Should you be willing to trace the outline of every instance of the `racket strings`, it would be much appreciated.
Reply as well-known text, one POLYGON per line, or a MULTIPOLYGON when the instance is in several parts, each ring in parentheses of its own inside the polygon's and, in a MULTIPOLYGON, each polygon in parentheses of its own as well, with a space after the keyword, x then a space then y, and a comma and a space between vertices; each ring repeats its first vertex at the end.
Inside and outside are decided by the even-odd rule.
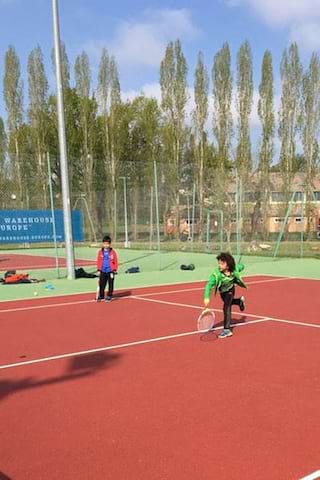
POLYGON ((198 330, 201 331, 207 331, 212 329, 214 325, 215 317, 213 312, 209 310, 204 310, 201 314, 198 319, 198 330))

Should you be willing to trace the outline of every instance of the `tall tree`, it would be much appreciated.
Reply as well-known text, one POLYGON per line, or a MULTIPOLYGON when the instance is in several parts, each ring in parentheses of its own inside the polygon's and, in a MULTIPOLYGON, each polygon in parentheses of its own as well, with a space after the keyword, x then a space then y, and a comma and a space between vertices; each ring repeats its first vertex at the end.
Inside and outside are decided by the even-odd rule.
POLYGON ((48 82, 45 70, 42 49, 38 46, 30 54, 28 60, 29 105, 29 117, 32 128, 34 145, 34 149, 37 161, 37 167, 36 178, 39 189, 42 189, 44 205, 48 204, 47 191, 47 170, 46 155, 48 148, 48 95, 49 89, 48 82))
POLYGON ((117 164, 120 160, 119 125, 121 121, 121 92, 118 69, 116 61, 114 57, 111 57, 110 64, 110 78, 111 82, 110 99, 110 142, 111 162, 111 166, 112 184, 116 186, 116 172, 117 164))
POLYGON ((285 190, 289 192, 294 171, 294 160, 297 154, 296 150, 297 138, 299 131, 299 121, 301 117, 300 111, 301 105, 302 83, 303 69, 300 61, 298 47, 296 43, 290 45, 289 49, 285 49, 282 57, 280 69, 281 75, 282 90, 281 103, 279 115, 279 137, 281 141, 280 164, 282 173, 284 178, 285 190))
POLYGON ((318 53, 313 53, 310 62, 309 67, 303 78, 303 91, 302 98, 303 118, 302 139, 304 155, 306 163, 306 177, 305 186, 307 205, 307 211, 306 216, 308 224, 308 232, 310 232, 310 218, 312 215, 312 207, 311 203, 313 199, 312 191, 314 187, 313 182, 316 171, 319 166, 319 143, 320 117, 320 65, 318 53))
MULTIPOLYGON (((66 49, 64 42, 61 42, 60 47, 61 62, 62 80, 62 84, 64 92, 68 89, 70 88, 70 64, 66 49)), ((55 53, 53 48, 51 54, 51 58, 54 74, 55 72, 55 53)))
POLYGON ((3 120, 0 116, 0 168, 1 170, 4 166, 5 158, 6 154, 7 142, 7 138, 5 130, 5 125, 3 120))
MULTIPOLYGON (((92 152, 90 135, 92 131, 91 118, 91 104, 90 100, 91 86, 91 75, 89 58, 86 52, 82 52, 76 59, 75 64, 75 79, 76 91, 78 95, 80 103, 80 117, 81 143, 81 159, 80 174, 84 182, 88 181, 90 182, 92 174, 92 152)), ((87 191, 86 185, 84 185, 85 190, 87 191)))
POLYGON ((86 52, 82 52, 76 59, 75 64, 75 77, 76 91, 79 97, 80 115, 80 121, 79 126, 80 132, 81 146, 79 172, 79 188, 81 192, 85 192, 91 212, 95 213, 94 204, 95 189, 93 184, 95 163, 94 152, 97 107, 95 99, 91 97, 91 74, 89 58, 86 52))
POLYGON ((17 184, 19 195, 19 203, 22 204, 24 196, 23 169, 23 160, 20 155, 19 130, 23 121, 23 86, 20 69, 20 61, 14 48, 15 47, 10 46, 7 51, 5 57, 5 70, 3 82, 3 91, 7 115, 8 133, 8 149, 10 156, 13 175, 17 180, 17 184))
POLYGON ((7 137, 6 135, 4 122, 2 118, 0 116, 0 176, 3 180, 4 179, 5 173, 5 161, 7 149, 7 137))
POLYGON ((120 158, 120 130, 122 110, 121 97, 121 90, 117 65, 116 61, 114 57, 110 57, 108 51, 104 48, 102 51, 99 68, 97 96, 100 116, 100 122, 102 130, 103 160, 104 168, 104 176, 109 180, 104 184, 109 186, 110 191, 107 192, 108 197, 114 201, 108 201, 108 209, 109 223, 113 220, 111 227, 114 239, 116 239, 117 231, 117 178, 116 174, 120 158))
POLYGON ((164 138, 167 143, 168 152, 170 152, 169 161, 168 169, 169 173, 167 180, 169 184, 171 198, 175 198, 176 208, 176 223, 177 227, 176 234, 179 235, 179 187, 180 165, 183 151, 185 135, 185 124, 186 106, 188 98, 187 85, 187 63, 179 40, 169 43, 166 49, 164 58, 161 63, 160 72, 160 81, 162 101, 161 103, 165 118, 166 124, 166 134, 164 138))
POLYGON ((261 82, 259 88, 259 94, 258 113, 261 123, 262 132, 261 136, 259 156, 259 164, 260 180, 263 210, 263 224, 264 236, 268 236, 268 227, 267 223, 268 215, 268 209, 270 189, 270 183, 269 174, 274 152, 274 136, 275 126, 274 103, 273 67, 272 62, 272 54, 267 50, 264 55, 262 65, 261 82))
POLYGON ((221 206, 224 211, 224 224, 226 231, 228 243, 230 242, 234 204, 228 195, 228 188, 231 163, 230 154, 231 143, 233 132, 233 126, 231 109, 232 99, 232 87, 233 81, 231 67, 231 57, 228 43, 225 43, 221 49, 216 54, 214 58, 212 72, 213 98, 214 107, 213 110, 213 129, 217 159, 217 169, 215 182, 214 203, 221 206))
POLYGON ((247 176, 252 166, 250 131, 250 116, 252 108, 253 98, 253 82, 252 59, 251 47, 247 41, 240 47, 237 57, 237 107, 239 120, 238 121, 238 140, 236 160, 236 165, 241 176, 247 176))
MULTIPOLYGON (((62 41, 60 48, 61 58, 62 82, 64 96, 65 118, 69 173, 71 191, 75 192, 79 190, 79 171, 81 167, 78 160, 81 159, 82 144, 81 137, 82 133, 79 127, 81 114, 80 112, 81 100, 77 92, 76 88, 72 88, 70 82, 70 64, 65 45, 62 41)), ((51 163, 58 177, 60 177, 58 140, 58 133, 56 127, 58 123, 57 114, 57 108, 56 95, 51 95, 49 101, 50 129, 49 127, 50 137, 49 142, 52 155, 51 163)), ((54 49, 51 56, 53 71, 55 75, 55 62, 54 49)))
POLYGON ((195 147, 196 153, 195 175, 199 202, 199 237, 202 238, 203 222, 204 183, 204 171, 206 158, 205 155, 207 151, 206 146, 207 136, 206 127, 206 123, 208 119, 208 106, 209 84, 209 77, 205 66, 202 52, 199 52, 197 64, 195 72, 194 90, 195 104, 195 108, 193 116, 194 120, 196 143, 195 147))
POLYGON ((153 183, 153 162, 158 154, 160 146, 160 111, 156 99, 140 96, 129 102, 123 106, 123 126, 121 130, 123 135, 121 144, 122 144, 120 171, 122 175, 131 177, 128 185, 130 200, 129 211, 131 212, 133 239, 135 242, 138 238, 138 230, 137 228, 139 216, 146 221, 150 219, 150 194, 153 183))
POLYGON ((212 73, 214 107, 213 116, 213 130, 217 145, 217 151, 219 164, 219 168, 222 172, 228 167, 230 159, 230 149, 232 134, 232 116, 231 112, 232 92, 232 83, 231 60, 230 50, 228 43, 225 43, 222 48, 217 53, 214 58, 212 73))
POLYGON ((7 145, 7 141, 4 122, 0 116, 0 208, 6 208, 6 196, 5 192, 9 191, 8 190, 7 185, 7 178, 5 168, 5 162, 7 145))

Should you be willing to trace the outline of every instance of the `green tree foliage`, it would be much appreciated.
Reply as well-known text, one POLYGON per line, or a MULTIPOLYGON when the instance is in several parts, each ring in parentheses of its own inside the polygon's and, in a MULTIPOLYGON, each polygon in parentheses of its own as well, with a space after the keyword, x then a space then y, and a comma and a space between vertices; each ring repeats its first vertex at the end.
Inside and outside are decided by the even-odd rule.
POLYGON ((17 180, 17 191, 19 192, 18 203, 22 205, 25 198, 25 178, 23 172, 23 158, 21 157, 19 139, 19 130, 23 121, 23 85, 21 77, 20 65, 20 61, 13 46, 10 46, 5 55, 5 66, 3 82, 3 93, 7 115, 8 137, 8 151, 11 160, 9 172, 11 176, 15 176, 17 180))
POLYGON ((175 42, 170 42, 166 49, 165 55, 161 63, 160 70, 160 81, 162 101, 161 104, 165 119, 165 123, 163 133, 163 139, 168 161, 167 170, 169 174, 167 176, 167 182, 168 192, 171 197, 172 201, 175 200, 176 208, 176 224, 179 225, 179 205, 180 201, 178 188, 182 158, 184 152, 186 131, 185 127, 186 107, 188 98, 187 83, 187 64, 179 39, 175 42))
POLYGON ((48 109, 49 89, 48 82, 45 70, 43 55, 40 47, 38 45, 30 54, 28 60, 28 76, 29 98, 29 109, 28 113, 30 122, 32 129, 33 145, 36 158, 36 172, 38 183, 38 188, 42 190, 44 205, 48 205, 47 184, 47 162, 46 157, 48 149, 48 109))
POLYGON ((295 173, 294 164, 294 160, 296 156, 297 142, 301 117, 301 105, 302 83, 303 69, 300 61, 298 47, 296 43, 292 43, 289 48, 285 50, 282 57, 280 69, 282 88, 281 103, 279 115, 279 127, 278 131, 281 144, 280 160, 282 175, 283 173, 285 189, 289 189, 293 174, 295 173))
POLYGON ((238 122, 238 139, 236 159, 236 165, 242 177, 246 177, 252 167, 250 128, 250 116, 252 108, 253 98, 253 82, 252 59, 251 47, 247 41, 240 47, 237 58, 237 107, 239 119, 238 122))
POLYGON ((208 161, 206 144, 207 140, 206 123, 208 119, 209 107, 209 77, 205 66, 202 52, 199 52, 197 64, 195 72, 194 86, 195 108, 193 116, 195 135, 195 158, 194 173, 193 178, 195 176, 198 195, 199 207, 199 233, 202 237, 203 225, 203 217, 204 195, 205 191, 204 184, 204 174, 208 161))
POLYGON ((214 103, 213 120, 213 131, 217 145, 217 152, 219 165, 219 169, 223 171, 230 166, 230 150, 232 134, 232 116, 231 112, 232 92, 232 83, 231 60, 230 49, 228 43, 225 43, 221 49, 217 53, 214 58, 214 62, 212 72, 213 96, 214 103))
POLYGON ((259 88, 259 94, 258 113, 261 123, 262 131, 261 136, 259 156, 259 164, 260 184, 263 208, 264 232, 265 238, 268 234, 268 227, 267 223, 268 217, 268 203, 270 191, 270 178, 269 174, 274 152, 275 115, 274 114, 274 96, 273 73, 272 56, 270 52, 266 51, 264 55, 262 64, 261 81, 259 88))

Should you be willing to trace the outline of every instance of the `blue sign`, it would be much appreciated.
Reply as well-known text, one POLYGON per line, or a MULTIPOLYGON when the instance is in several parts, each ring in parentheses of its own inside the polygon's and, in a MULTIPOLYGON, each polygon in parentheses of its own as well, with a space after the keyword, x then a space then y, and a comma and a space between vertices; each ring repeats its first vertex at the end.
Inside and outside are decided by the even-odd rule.
MULTIPOLYGON (((51 210, 0 210, 0 243, 32 243, 51 242, 54 240, 53 233, 53 220, 51 210)), ((75 241, 84 241, 82 214, 78 209, 72 212, 72 219, 73 237, 75 241)), ((55 210, 56 238, 58 242, 64 242, 64 235, 63 210, 55 210)))

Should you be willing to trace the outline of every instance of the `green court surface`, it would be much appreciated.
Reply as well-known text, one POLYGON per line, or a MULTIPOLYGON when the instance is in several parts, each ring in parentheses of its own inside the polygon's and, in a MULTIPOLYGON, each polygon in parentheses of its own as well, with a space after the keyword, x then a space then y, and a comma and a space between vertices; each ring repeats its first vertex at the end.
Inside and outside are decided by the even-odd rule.
MULTIPOLYGON (((116 289, 128 289, 142 286, 146 286, 203 281, 207 279, 211 271, 216 265, 216 252, 212 253, 171 252, 159 254, 150 250, 144 250, 122 249, 117 249, 120 263, 119 273, 115 285, 116 289), (184 271, 180 269, 181 264, 195 264, 195 271, 184 271), (139 266, 141 273, 133 274, 124 273, 131 266, 139 266)), ((0 285, 0 301, 34 298, 34 296, 47 297, 59 295, 91 292, 95 295, 97 279, 79 279, 72 281, 66 279, 66 269, 60 268, 58 280, 57 271, 53 269, 34 269, 30 268, 27 272, 31 278, 45 278, 46 282, 36 284, 14 285, 0 285)), ((284 258, 273 260, 267 257, 255 256, 243 256, 242 261, 245 265, 245 275, 267 274, 268 275, 320 279, 320 261, 312 258, 302 259, 284 258)), ((95 260, 97 249, 86 247, 75 248, 75 258, 90 261, 95 260)), ((53 257, 53 249, 30 249, 26 250, 11 250, 10 254, 29 255, 53 257)), ((93 264, 84 267, 87 272, 95 271, 93 264)), ((64 250, 59 248, 59 256, 64 257, 64 250)), ((5 271, 0 271, 1 277, 5 271)))

